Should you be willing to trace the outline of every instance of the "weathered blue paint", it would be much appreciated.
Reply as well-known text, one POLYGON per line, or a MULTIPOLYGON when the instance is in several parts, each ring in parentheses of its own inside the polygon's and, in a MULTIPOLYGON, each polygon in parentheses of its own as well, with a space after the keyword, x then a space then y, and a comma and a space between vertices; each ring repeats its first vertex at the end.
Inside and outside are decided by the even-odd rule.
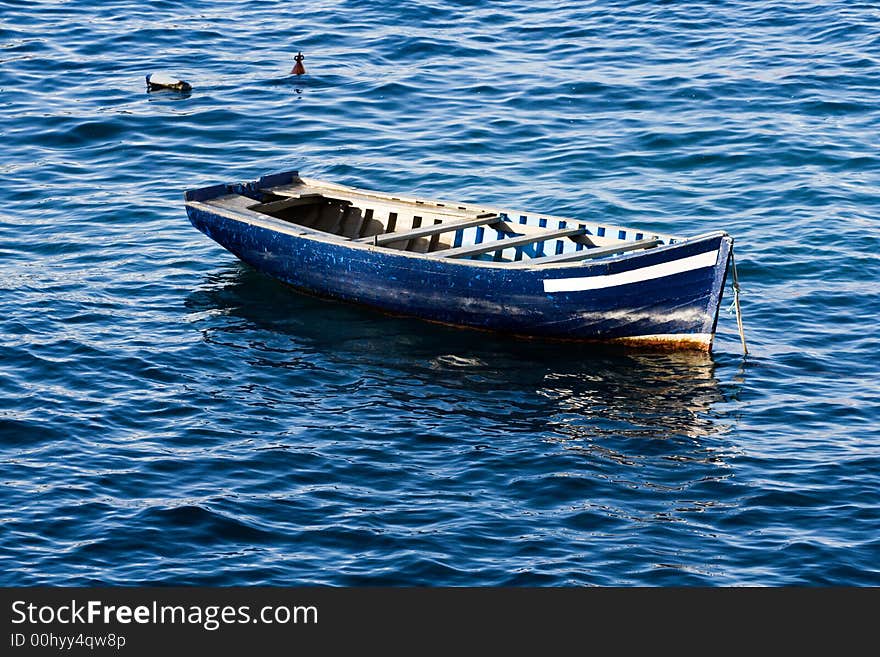
MULTIPOLYGON (((710 344, 688 344, 688 338, 714 333, 725 280, 732 238, 721 232, 637 253, 540 269, 507 267, 501 262, 443 259, 310 234, 293 235, 187 205, 188 218, 195 227, 253 267, 305 291, 438 322, 528 336, 595 341, 607 341, 654 336, 673 336, 671 346, 710 348, 710 344), (602 289, 545 293, 544 280, 618 274, 709 252, 718 252, 714 265, 652 279, 602 289)), ((234 192, 260 200, 258 189, 286 184, 295 176, 295 171, 266 177, 251 183, 213 186, 186 192, 186 201, 202 201, 234 192)))

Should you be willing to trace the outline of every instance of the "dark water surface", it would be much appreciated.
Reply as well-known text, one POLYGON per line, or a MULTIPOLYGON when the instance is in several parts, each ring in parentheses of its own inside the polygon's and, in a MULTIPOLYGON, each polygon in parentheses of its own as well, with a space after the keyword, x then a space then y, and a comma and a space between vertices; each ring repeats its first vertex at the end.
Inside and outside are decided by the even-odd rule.
POLYGON ((0 2, 0 584, 801 585, 880 585, 880 342, 876 325, 880 302, 880 5, 866 2, 332 2, 0 2), (629 354, 512 340, 435 326, 299 295, 242 265, 188 224, 182 204, 183 189, 293 168, 309 176, 370 188, 593 218, 687 235, 723 228, 736 237, 750 358, 741 358, 733 317, 724 304, 714 354, 629 354), (143 75, 169 69, 194 84, 192 94, 145 93, 143 75), (288 77, 297 50, 306 54, 307 77, 288 77))

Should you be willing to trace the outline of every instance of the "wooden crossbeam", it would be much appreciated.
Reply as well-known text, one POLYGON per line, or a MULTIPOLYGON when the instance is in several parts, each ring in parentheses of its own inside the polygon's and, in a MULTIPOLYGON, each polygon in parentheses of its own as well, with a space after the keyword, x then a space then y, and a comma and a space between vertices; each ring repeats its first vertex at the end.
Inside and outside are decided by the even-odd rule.
POLYGON ((388 233, 358 239, 354 241, 382 245, 400 241, 429 237, 447 232, 473 227, 498 223, 504 220, 496 213, 485 213, 469 219, 442 223, 404 231, 388 233))
POLYGON ((306 205, 314 205, 324 200, 351 205, 350 201, 341 200, 324 197, 321 195, 316 194, 314 195, 305 195, 301 197, 290 197, 274 201, 259 203, 250 206, 250 210, 267 213, 286 209, 292 207, 306 205))
POLYGON ((472 217, 477 210, 456 204, 408 198, 399 198, 390 194, 350 188, 338 188, 331 186, 324 187, 318 184, 314 185, 301 183, 263 188, 260 191, 286 197, 297 197, 310 195, 319 196, 325 195, 331 197, 352 200, 356 205, 365 207, 388 206, 394 211, 405 213, 411 211, 415 214, 426 213, 435 213, 464 218, 472 217))
POLYGON ((561 229, 526 235, 514 238, 495 240, 475 245, 458 247, 430 253, 430 257, 445 257, 454 258, 467 257, 512 248, 563 237, 568 237, 586 234, 587 228, 564 228, 561 229))
POLYGON ((653 248, 663 243, 659 238, 632 242, 623 242, 619 245, 600 248, 588 249, 566 253, 549 255, 533 258, 515 263, 517 267, 537 266, 554 263, 572 262, 580 260, 591 259, 635 250, 653 248))
POLYGON ((317 199, 325 197, 327 196, 320 192, 302 192, 302 187, 298 190, 287 190, 271 188, 262 188, 260 191, 272 194, 278 196, 282 196, 287 198, 306 199, 317 199))

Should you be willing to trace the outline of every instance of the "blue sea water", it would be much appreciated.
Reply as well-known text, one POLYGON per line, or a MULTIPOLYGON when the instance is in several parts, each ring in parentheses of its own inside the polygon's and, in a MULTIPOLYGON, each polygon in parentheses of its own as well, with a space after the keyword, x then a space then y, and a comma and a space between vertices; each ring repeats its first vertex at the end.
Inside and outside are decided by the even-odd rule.
POLYGON ((880 344, 876 322, 880 307, 880 4, 848 1, 592 2, 490 1, 44 2, 0 1, 0 584, 545 585, 880 585, 880 344), (749 356, 744 359, 726 297, 713 353, 611 353, 575 346, 521 341, 389 317, 357 307, 305 297, 247 267, 188 225, 182 190, 287 169, 349 185, 589 218, 687 235, 723 228, 735 237, 749 356), (145 93, 144 75, 164 69, 192 83, 192 94, 145 93), (306 77, 288 75, 297 51, 305 53, 306 77))

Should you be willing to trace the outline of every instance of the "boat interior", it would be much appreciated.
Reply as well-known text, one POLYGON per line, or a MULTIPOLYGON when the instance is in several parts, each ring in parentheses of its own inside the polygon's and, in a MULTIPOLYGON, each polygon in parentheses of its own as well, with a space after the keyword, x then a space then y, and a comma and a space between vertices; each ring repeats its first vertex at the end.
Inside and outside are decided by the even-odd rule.
POLYGON ((374 246, 439 258, 458 258, 508 263, 512 266, 532 266, 556 263, 569 263, 647 249, 676 242, 672 236, 649 234, 626 228, 545 215, 527 214, 459 204, 395 196, 306 179, 297 179, 292 183, 263 189, 260 203, 249 197, 231 194, 212 199, 205 204, 250 215, 267 216, 294 224, 309 232, 316 232, 374 246))

